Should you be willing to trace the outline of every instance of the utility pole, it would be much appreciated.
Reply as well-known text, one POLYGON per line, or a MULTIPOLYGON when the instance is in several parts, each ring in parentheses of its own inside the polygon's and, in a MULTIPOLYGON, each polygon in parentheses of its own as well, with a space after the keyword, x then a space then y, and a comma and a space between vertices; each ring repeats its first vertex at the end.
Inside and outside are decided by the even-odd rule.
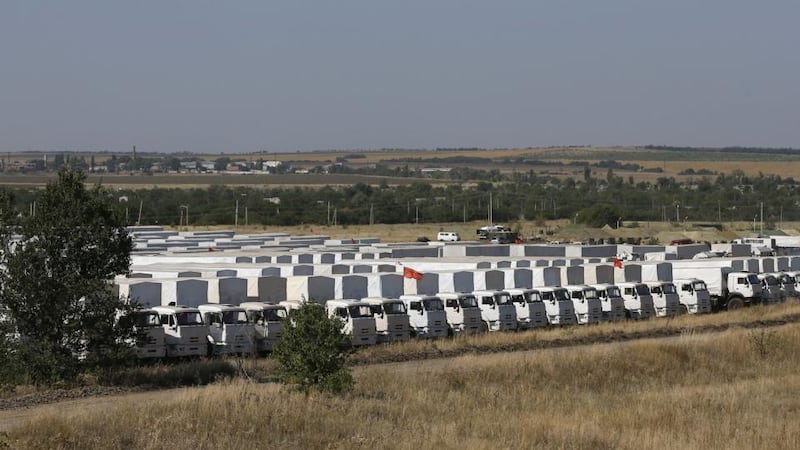
POLYGON ((466 209, 466 203, 464 203, 463 206, 463 222, 466 223, 466 214, 467 216, 466 209))
POLYGON ((369 217, 369 223, 371 227, 374 223, 374 214, 373 205, 371 202, 370 206, 369 217))
POLYGON ((764 205, 762 201, 760 204, 760 235, 763 236, 763 231, 764 233, 763 226, 763 211, 764 205))
POLYGON ((139 208, 137 221, 136 224, 137 226, 141 224, 141 220, 143 204, 143 200, 140 200, 140 204, 139 208))
POLYGON ((493 219, 492 214, 493 212, 492 207, 493 209, 492 196, 492 192, 489 193, 488 212, 488 224, 490 227, 493 223, 493 219))
POLYGON ((415 208, 415 224, 418 224, 419 222, 419 208, 417 205, 415 208))
POLYGON ((327 204, 327 225, 330 226, 331 224, 331 216, 330 201, 328 201, 327 204))
POLYGON ((235 229, 238 229, 238 217, 239 201, 237 198, 235 201, 235 224, 234 222, 235 229))

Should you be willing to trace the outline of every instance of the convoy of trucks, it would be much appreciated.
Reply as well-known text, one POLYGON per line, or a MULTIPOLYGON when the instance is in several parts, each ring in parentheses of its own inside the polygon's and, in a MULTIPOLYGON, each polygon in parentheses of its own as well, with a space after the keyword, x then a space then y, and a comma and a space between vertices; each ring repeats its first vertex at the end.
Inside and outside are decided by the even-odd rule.
MULTIPOLYGON (((757 273, 733 270, 728 267, 695 267, 690 264, 672 266, 673 281, 622 282, 492 290, 484 289, 471 292, 441 292, 434 295, 402 295, 397 298, 368 297, 361 299, 332 299, 318 305, 328 317, 340 319, 343 324, 342 332, 348 335, 353 346, 402 341, 412 338, 431 338, 483 332, 525 330, 534 328, 619 321, 625 318, 636 320, 737 309, 751 304, 775 302, 797 297, 800 272, 757 273)), ((293 311, 307 302, 303 300, 284 300, 277 304, 262 302, 244 302, 238 305, 210 303, 192 307, 179 305, 157 306, 138 310, 118 320, 129 320, 135 332, 134 341, 138 358, 173 358, 271 352, 278 343, 293 311)))

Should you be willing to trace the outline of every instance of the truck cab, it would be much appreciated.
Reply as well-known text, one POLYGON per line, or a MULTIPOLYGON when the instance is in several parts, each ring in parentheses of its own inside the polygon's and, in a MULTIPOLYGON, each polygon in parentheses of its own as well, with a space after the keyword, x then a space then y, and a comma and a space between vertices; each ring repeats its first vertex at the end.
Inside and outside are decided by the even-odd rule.
POLYGON ((541 297, 546 309, 548 321, 550 325, 572 325, 576 323, 577 319, 575 315, 574 306, 570 294, 566 289, 559 287, 542 287, 537 289, 540 293, 541 297))
POLYGON ((164 328, 161 324, 159 316, 157 312, 151 309, 142 309, 133 311, 128 314, 118 317, 118 321, 121 323, 127 322, 132 328, 134 335, 133 343, 137 359, 162 358, 166 356, 166 349, 165 332, 164 328))
POLYGON ((613 322, 620 321, 625 319, 625 308, 624 301, 621 296, 620 290, 617 286, 610 284, 596 284, 591 286, 595 288, 601 302, 603 322, 613 322))
POLYGON ((405 304, 398 299, 390 299, 378 297, 372 297, 370 298, 363 298, 361 301, 368 304, 375 322, 377 338, 377 342, 398 342, 410 339, 410 331, 409 318, 405 304))
POLYGON ((717 306, 719 309, 724 308, 728 310, 733 310, 762 301, 762 296, 766 294, 762 291, 761 281, 755 273, 745 272, 729 272, 724 275, 725 285, 721 296, 717 298, 717 306))
POLYGON ((344 325, 342 332, 350 337, 353 346, 374 345, 377 341, 376 322, 370 304, 358 300, 350 299, 336 299, 326 301, 325 308, 328 317, 337 318, 343 321, 344 325))
POLYGON ((198 308, 183 306, 155 306, 150 308, 157 313, 165 334, 166 354, 168 358, 203 356, 209 355, 207 343, 208 329, 198 308))
POLYGON ((256 346, 256 350, 263 353, 272 351, 281 338, 285 319, 287 318, 288 314, 284 306, 262 302, 244 302, 239 305, 245 309, 248 320, 254 327, 254 338, 256 346))
POLYGON ((694 278, 688 279, 677 279, 673 281, 678 292, 680 304, 679 309, 679 314, 701 314, 711 312, 711 304, 710 295, 706 283, 702 280, 694 278))
POLYGON ((766 272, 765 274, 758 274, 757 277, 760 282, 762 291, 762 303, 775 303, 783 301, 785 299, 779 282, 775 276, 766 272))
POLYGON ((656 317, 672 317, 677 316, 679 312, 680 302, 679 295, 673 283, 666 281, 650 281, 645 283, 649 289, 652 297, 655 310, 656 317))
POLYGON ((197 306, 208 329, 209 354, 248 354, 255 348, 250 344, 254 334, 254 325, 248 321, 247 313, 244 308, 228 304, 204 304, 197 306))
POLYGON ((467 293, 440 292, 436 294, 443 302, 449 330, 449 334, 453 335, 462 334, 471 334, 480 332, 482 327, 481 311, 478 306, 477 300, 473 294, 467 293))
POLYGON ((771 274, 776 278, 780 287, 783 299, 793 298, 797 298, 797 291, 795 283, 795 278, 785 272, 780 272, 771 274))
POLYGON ((595 288, 585 285, 569 285, 564 287, 568 291, 573 302, 576 318, 578 324, 596 324, 601 322, 602 314, 602 305, 595 288))
POLYGON ((534 289, 520 288, 506 289, 509 294, 516 309, 518 325, 519 329, 527 329, 548 326, 547 314, 545 306, 538 291, 534 289))
POLYGON ((624 282, 616 284, 620 289, 621 294, 624 301, 626 313, 626 317, 637 320, 644 319, 648 319, 655 316, 655 310, 652 297, 648 286, 642 283, 632 282, 624 282))
POLYGON ((480 309, 483 326, 483 331, 494 331, 517 330, 517 320, 515 308, 511 301, 511 296, 506 291, 482 290, 471 292, 476 297, 480 309))
POLYGON ((412 336, 423 338, 430 338, 443 337, 447 335, 448 329, 446 317, 442 300, 438 296, 418 295, 402 295, 400 298, 406 306, 410 324, 412 336))

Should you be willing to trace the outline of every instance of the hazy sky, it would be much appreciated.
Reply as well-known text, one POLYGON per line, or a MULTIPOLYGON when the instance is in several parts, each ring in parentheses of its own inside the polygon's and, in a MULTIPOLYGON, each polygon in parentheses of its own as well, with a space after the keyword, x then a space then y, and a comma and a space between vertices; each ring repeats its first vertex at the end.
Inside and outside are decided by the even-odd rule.
POLYGON ((0 4, 0 150, 126 150, 135 144, 140 151, 278 151, 367 148, 499 147, 573 145, 800 146, 800 2, 793 0, 618 0, 480 1, 458 0, 318 0, 169 1, 3 0, 0 4))

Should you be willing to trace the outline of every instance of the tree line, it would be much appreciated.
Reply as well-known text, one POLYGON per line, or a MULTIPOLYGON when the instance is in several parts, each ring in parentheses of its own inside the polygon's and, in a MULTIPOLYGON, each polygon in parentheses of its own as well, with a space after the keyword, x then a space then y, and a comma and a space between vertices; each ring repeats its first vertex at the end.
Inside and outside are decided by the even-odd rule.
MULTIPOLYGON (((164 188, 114 191, 111 202, 127 224, 179 226, 184 225, 268 225, 289 226, 303 224, 336 225, 459 222, 486 219, 491 208, 494 221, 503 222, 567 219, 593 226, 614 225, 619 221, 719 222, 760 220, 763 206, 763 220, 768 223, 800 220, 800 193, 795 179, 771 175, 749 176, 740 171, 713 177, 705 176, 681 183, 670 177, 660 177, 654 182, 635 182, 633 177, 620 177, 610 168, 604 177, 594 176, 588 166, 580 179, 545 176, 531 171, 506 174, 495 171, 464 169, 467 180, 456 178, 445 184, 418 182, 401 186, 359 184, 343 187, 325 186, 317 188, 274 186, 212 186, 205 188, 164 188)), ((42 205, 35 202, 38 192, 17 188, 11 208, 17 215, 30 215, 42 210, 42 205)))

